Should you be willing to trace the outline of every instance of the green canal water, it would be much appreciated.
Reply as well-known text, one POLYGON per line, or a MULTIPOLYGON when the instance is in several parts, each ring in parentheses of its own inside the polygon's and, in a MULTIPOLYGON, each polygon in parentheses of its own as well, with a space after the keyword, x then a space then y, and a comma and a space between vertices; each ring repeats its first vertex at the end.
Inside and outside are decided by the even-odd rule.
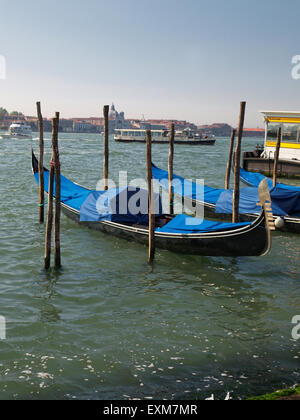
MULTIPOLYGON (((82 228, 62 216, 62 249, 63 267, 60 272, 43 272, 43 256, 44 227, 38 224, 37 187, 31 173, 30 145, 37 149, 37 141, 0 139, 0 315, 6 317, 7 339, 0 341, 0 399, 83 399, 176 398, 185 399, 210 397, 211 393, 223 400, 229 391, 234 398, 256 395, 299 383, 300 341, 292 340, 292 318, 300 313, 300 236, 280 234, 274 234, 272 252, 264 258, 214 258, 179 255, 158 250, 153 270, 146 264, 147 254, 146 247, 82 228)), ((62 173, 78 183, 94 188, 102 172, 102 139, 96 135, 60 135, 62 173)), ((175 171, 187 177, 204 178, 208 186, 223 187, 229 139, 219 139, 215 147, 176 146, 175 171)), ((112 178, 117 180, 118 170, 128 170, 129 179, 145 177, 145 145, 118 145, 111 141, 110 172, 112 178)), ((168 146, 154 145, 153 162, 167 168, 168 146)), ((252 151, 259 139, 245 140, 244 147, 252 151)), ((46 143, 46 162, 50 159, 49 133, 46 143)))

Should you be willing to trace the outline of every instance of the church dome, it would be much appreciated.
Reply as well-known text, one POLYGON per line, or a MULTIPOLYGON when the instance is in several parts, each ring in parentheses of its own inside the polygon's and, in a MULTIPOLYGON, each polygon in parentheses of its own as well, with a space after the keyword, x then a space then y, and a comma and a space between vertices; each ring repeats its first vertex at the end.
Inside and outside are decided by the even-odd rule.
POLYGON ((114 119, 116 119, 118 114, 115 108, 114 104, 112 104, 111 109, 109 114, 109 118, 114 119))

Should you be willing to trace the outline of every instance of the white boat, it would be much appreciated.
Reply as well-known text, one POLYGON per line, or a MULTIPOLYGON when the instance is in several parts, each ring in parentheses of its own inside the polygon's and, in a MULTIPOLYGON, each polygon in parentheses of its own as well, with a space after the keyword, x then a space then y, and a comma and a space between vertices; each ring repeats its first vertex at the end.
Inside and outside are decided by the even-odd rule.
MULTIPOLYGON (((176 131, 175 136, 175 144, 201 145, 214 145, 217 139, 213 136, 205 136, 200 134, 194 133, 190 130, 185 130, 181 131, 176 131)), ((114 138, 116 142, 133 143, 146 143, 146 130, 136 129, 118 129, 120 130, 115 130, 115 134, 114 138)), ((151 130, 152 138, 153 143, 165 144, 169 143, 169 130, 151 130)))
POLYGON ((198 133, 194 131, 189 128, 183 129, 185 130, 175 132, 175 143, 179 141, 187 142, 188 141, 197 141, 197 144, 199 144, 214 145, 216 141, 216 137, 213 135, 204 134, 198 133))
POLYGON ((32 133, 31 126, 29 125, 25 122, 16 122, 12 124, 11 124, 8 131, 8 136, 12 137, 23 138, 32 138, 32 133))

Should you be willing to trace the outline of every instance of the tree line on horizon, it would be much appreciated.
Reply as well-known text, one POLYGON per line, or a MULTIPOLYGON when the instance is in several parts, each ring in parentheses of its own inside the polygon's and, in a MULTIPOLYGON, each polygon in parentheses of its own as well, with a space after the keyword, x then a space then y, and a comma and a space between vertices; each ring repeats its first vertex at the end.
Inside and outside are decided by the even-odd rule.
POLYGON ((24 114, 20 112, 16 111, 13 111, 9 113, 5 108, 1 107, 0 108, 0 118, 2 118, 8 116, 23 116, 24 114))

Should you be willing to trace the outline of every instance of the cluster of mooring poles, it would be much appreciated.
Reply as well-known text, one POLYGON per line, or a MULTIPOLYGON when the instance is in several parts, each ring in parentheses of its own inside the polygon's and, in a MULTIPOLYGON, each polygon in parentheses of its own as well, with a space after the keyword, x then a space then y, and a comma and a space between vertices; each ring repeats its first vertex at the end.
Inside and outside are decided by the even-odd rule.
MULTIPOLYGON (((230 187, 230 178, 232 167, 232 159, 234 163, 234 177, 233 200, 233 209, 232 222, 236 224, 239 220, 239 207, 240 185, 240 176, 241 154, 241 150, 242 140, 244 125, 246 105, 246 102, 240 102, 240 113, 238 131, 238 136, 236 148, 235 152, 233 154, 236 134, 236 130, 234 128, 232 131, 229 150, 229 154, 226 173, 225 178, 225 188, 227 191, 230 187)), ((273 187, 276 187, 277 183, 278 163, 280 151, 281 143, 281 128, 279 127, 278 131, 276 149, 274 157, 273 182, 273 187)))
MULTIPOLYGON (((61 179, 59 153, 58 142, 59 118, 59 114, 57 111, 52 121, 52 156, 50 162, 48 185, 48 207, 46 223, 45 244, 44 267, 47 271, 50 267, 51 259, 51 250, 53 223, 54 220, 54 267, 58 270, 61 266, 60 228, 61 204, 61 179), (53 207, 54 195, 55 197, 55 215, 53 211, 53 207)), ((44 139, 43 120, 40 102, 37 102, 37 111, 39 127, 39 222, 44 223, 44 214, 45 200, 44 187, 45 185, 43 161, 44 163, 44 139)))

